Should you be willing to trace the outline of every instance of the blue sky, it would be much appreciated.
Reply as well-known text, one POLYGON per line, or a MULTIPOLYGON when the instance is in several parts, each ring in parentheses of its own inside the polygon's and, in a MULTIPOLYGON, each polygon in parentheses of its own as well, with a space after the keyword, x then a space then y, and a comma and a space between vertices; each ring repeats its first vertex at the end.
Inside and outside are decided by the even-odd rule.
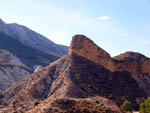
POLYGON ((129 50, 132 51, 139 52, 147 56, 150 56, 150 0, 0 0, 0 18, 4 20, 7 23, 16 23, 24 25, 40 33, 48 38, 53 41, 60 44, 69 45, 73 35, 78 34, 83 34, 91 38, 94 42, 107 51, 113 56, 124 52, 129 50))

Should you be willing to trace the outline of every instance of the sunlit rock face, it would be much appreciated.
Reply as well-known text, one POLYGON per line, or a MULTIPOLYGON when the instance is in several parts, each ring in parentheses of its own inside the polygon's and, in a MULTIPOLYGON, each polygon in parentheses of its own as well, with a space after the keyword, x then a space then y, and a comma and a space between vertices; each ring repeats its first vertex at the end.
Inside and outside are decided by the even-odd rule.
POLYGON ((102 65, 106 68, 111 70, 112 72, 113 70, 113 59, 112 61, 111 57, 106 51, 99 47, 91 40, 85 36, 83 35, 75 35, 72 39, 69 50, 69 54, 70 56, 73 52, 74 53, 80 56, 85 57, 85 58, 94 62, 98 64, 102 65))

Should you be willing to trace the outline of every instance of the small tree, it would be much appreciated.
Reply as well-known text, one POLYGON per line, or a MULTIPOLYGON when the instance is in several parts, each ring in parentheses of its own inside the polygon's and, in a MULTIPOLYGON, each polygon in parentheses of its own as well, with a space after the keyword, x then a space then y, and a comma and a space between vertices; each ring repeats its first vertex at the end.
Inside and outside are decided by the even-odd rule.
POLYGON ((121 110, 122 109, 127 112, 131 112, 132 113, 133 109, 131 102, 130 103, 127 99, 126 102, 125 100, 121 106, 121 110))
POLYGON ((141 104, 140 105, 140 113, 146 113, 145 104, 143 103, 141 104))
POLYGON ((150 113, 150 98, 148 97, 146 101, 145 99, 145 102, 141 104, 140 105, 140 113, 150 113))

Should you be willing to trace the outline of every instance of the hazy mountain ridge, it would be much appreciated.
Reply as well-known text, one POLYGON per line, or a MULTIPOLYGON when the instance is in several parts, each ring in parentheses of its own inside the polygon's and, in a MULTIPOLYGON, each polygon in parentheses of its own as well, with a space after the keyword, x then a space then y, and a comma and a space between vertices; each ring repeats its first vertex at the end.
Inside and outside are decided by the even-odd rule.
MULTIPOLYGON (((69 50, 68 54, 56 61, 50 64, 49 66, 42 68, 37 72, 35 72, 26 78, 15 84, 2 94, 5 96, 1 98, 1 104, 6 104, 11 105, 15 103, 15 106, 24 112, 27 110, 31 113, 38 111, 38 113, 44 113, 49 110, 51 111, 58 109, 57 113, 60 110, 64 110, 67 112, 74 112, 75 108, 70 110, 60 108, 61 106, 65 106, 70 101, 63 98, 71 99, 75 98, 76 99, 75 103, 80 104, 80 101, 76 101, 81 98, 86 99, 90 97, 92 101, 91 101, 90 105, 94 105, 94 101, 92 98, 96 96, 110 99, 115 102, 119 107, 125 99, 131 101, 135 109, 137 109, 139 104, 148 96, 150 95, 149 91, 147 91, 148 84, 150 84, 149 77, 150 79, 150 59, 144 56, 137 53, 132 52, 123 54, 120 56, 113 58, 104 50, 99 47, 93 42, 85 36, 81 35, 75 35, 72 40, 69 50), (59 105, 57 101, 55 106, 53 110, 53 104, 48 103, 55 103, 55 99, 59 101, 59 99, 65 100, 59 105), (36 107, 34 107, 34 101, 38 100, 41 103, 36 107)), ((86 113, 86 111, 92 110, 90 107, 80 106, 79 109, 85 108, 85 111, 79 110, 79 113, 86 113)), ((71 108, 75 105, 71 103, 70 108, 71 108)), ((101 101, 105 105, 106 109, 110 107, 106 105, 101 101)), ((100 101, 96 104, 100 107, 100 101)), ((104 113, 111 113, 106 110, 104 113)), ((95 113, 99 113, 96 110, 95 113)), ((118 113, 115 110, 114 113, 118 113)), ((88 101, 83 101, 86 103, 88 101)), ((117 110, 119 108, 116 106, 117 110)))
POLYGON ((42 65, 44 66, 49 64, 49 63, 54 61, 59 58, 59 57, 52 54, 49 54, 41 51, 34 48, 32 48, 21 43, 17 40, 11 37, 7 36, 4 34, 0 32, 0 48, 3 49, 4 49, 12 53, 18 57, 23 63, 32 68, 35 65, 42 65))
POLYGON ((30 47, 34 48, 47 53, 50 54, 52 54, 60 57, 61 56, 67 53, 68 49, 68 47, 66 46, 64 46, 56 44, 45 37, 33 31, 26 27, 15 23, 11 24, 7 24, 1 20, 0 21, 0 31, 4 33, 4 34, 13 38, 17 40, 23 44, 30 47))

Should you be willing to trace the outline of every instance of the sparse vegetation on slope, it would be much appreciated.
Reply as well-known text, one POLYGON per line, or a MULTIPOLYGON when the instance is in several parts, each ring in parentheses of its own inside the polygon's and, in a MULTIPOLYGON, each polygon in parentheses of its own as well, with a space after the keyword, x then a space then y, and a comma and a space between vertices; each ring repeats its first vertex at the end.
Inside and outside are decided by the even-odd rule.
POLYGON ((49 101, 47 102, 49 103, 44 103, 43 101, 42 105, 44 105, 43 107, 42 107, 38 109, 38 106, 34 108, 33 109, 28 111, 27 113, 36 113, 34 112, 39 113, 123 113, 117 106, 116 104, 111 101, 108 100, 100 97, 96 97, 92 98, 88 98, 84 99, 78 98, 65 98, 57 99, 49 101), (44 106, 47 108, 45 109, 44 110, 44 106))

